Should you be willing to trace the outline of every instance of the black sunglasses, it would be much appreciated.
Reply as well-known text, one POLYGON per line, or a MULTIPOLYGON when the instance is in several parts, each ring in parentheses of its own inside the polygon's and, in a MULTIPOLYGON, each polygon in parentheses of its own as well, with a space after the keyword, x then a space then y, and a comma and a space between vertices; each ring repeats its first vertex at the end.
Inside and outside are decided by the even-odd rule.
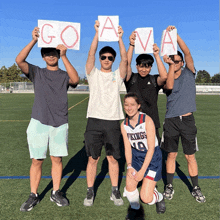
POLYGON ((182 60, 175 60, 173 61, 175 64, 179 64, 177 63, 182 62, 182 60))
POLYGON ((107 57, 109 61, 113 61, 114 60, 113 56, 104 56, 104 55, 100 57, 101 60, 105 60, 107 57))

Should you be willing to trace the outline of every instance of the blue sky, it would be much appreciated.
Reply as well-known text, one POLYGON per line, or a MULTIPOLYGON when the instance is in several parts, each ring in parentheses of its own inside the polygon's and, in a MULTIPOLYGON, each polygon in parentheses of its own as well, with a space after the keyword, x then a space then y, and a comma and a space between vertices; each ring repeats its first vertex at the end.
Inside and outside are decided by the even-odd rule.
MULTIPOLYGON (((136 1, 117 1, 113 0, 109 1, 84 1, 68 0, 59 1, 55 0, 51 1, 40 0, 36 1, 12 1, 8 0, 0 4, 0 67, 4 66, 9 67, 15 63, 15 58, 24 46, 30 42, 32 29, 37 25, 37 19, 48 20, 53 20, 74 22, 81 23, 81 28, 80 51, 68 50, 67 55, 73 65, 79 73, 82 78, 85 74, 85 65, 89 48, 95 33, 94 24, 99 15, 119 15, 119 23, 122 27, 124 31, 123 39, 126 49, 128 49, 129 41, 129 37, 132 31, 139 27, 154 27, 154 39, 156 44, 160 45, 162 32, 168 25, 175 25, 179 34, 188 46, 194 59, 195 67, 198 70, 207 70, 211 76, 219 72, 219 1, 215 0, 208 2, 204 0, 172 0, 164 1, 160 0, 150 1, 146 0, 136 1)), ((40 55, 40 49, 35 45, 28 57, 27 61, 33 64, 42 67, 46 66, 40 55)), ((117 42, 100 42, 98 50, 104 46, 109 45, 116 49, 117 55, 113 68, 114 70, 118 67, 120 59, 117 42)), ((137 55, 133 55, 132 69, 135 71, 135 59, 137 55)), ((152 70, 152 74, 157 74, 157 69, 155 64, 152 70)), ((64 67, 61 60, 59 68, 64 69, 64 67)), ((96 66, 100 67, 97 55, 96 66)))

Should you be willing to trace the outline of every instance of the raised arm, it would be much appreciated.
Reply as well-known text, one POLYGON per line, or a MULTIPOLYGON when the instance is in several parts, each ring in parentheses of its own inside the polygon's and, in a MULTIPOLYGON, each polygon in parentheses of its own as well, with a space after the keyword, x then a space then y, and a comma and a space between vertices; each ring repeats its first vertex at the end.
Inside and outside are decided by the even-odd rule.
MULTIPOLYGON (((184 54, 184 57, 186 65, 194 74, 195 72, 195 71, 193 59, 192 57, 189 49, 185 43, 177 33, 177 42, 180 48, 184 54)), ((175 26, 168 26, 167 30, 171 30, 175 29, 175 26)))
POLYGON ((29 69, 28 64, 26 61, 26 59, 34 45, 37 43, 39 36, 39 28, 37 27, 36 26, 32 32, 32 39, 30 43, 24 47, 18 55, 15 60, 19 67, 22 71, 24 74, 28 74, 29 73, 29 69))
POLYGON ((165 64, 166 62, 169 66, 169 69, 166 83, 163 88, 167 90, 171 90, 173 89, 174 81, 174 71, 175 65, 171 58, 166 55, 163 57, 165 64))
POLYGON ((74 85, 78 84, 79 80, 78 74, 74 67, 72 65, 69 61, 66 55, 67 48, 64 45, 60 44, 61 45, 58 45, 56 49, 60 50, 60 56, 63 62, 67 72, 70 78, 69 83, 69 84, 73 84, 74 85))
POLYGON ((145 121, 145 125, 147 137, 147 140, 148 150, 141 168, 134 176, 134 177, 137 181, 141 181, 142 180, 147 169, 152 159, 154 153, 155 147, 155 128, 153 120, 148 116, 146 115, 145 121))
POLYGON ((132 70, 131 66, 133 54, 135 43, 136 36, 135 31, 133 31, 129 38, 130 44, 129 42, 129 47, 127 53, 128 64, 127 67, 127 72, 126 81, 129 81, 130 77, 131 79, 132 70))
POLYGON ((155 45, 154 43, 153 48, 153 54, 155 58, 157 65, 159 75, 157 79, 157 83, 159 86, 164 85, 167 79, 167 72, 165 67, 160 57, 159 52, 159 48, 156 43, 155 45))
POLYGON ((124 32, 123 31, 122 27, 120 26, 118 27, 119 43, 119 47, 121 59, 120 66, 119 64, 120 75, 122 79, 125 79, 127 72, 127 55, 126 51, 122 38, 124 32))
POLYGON ((100 25, 98 20, 96 20, 95 23, 94 27, 96 32, 91 45, 90 48, 88 55, 87 61, 86 64, 86 70, 87 74, 90 74, 91 71, 95 65, 95 54, 97 50, 98 44, 98 35, 99 25, 100 25))

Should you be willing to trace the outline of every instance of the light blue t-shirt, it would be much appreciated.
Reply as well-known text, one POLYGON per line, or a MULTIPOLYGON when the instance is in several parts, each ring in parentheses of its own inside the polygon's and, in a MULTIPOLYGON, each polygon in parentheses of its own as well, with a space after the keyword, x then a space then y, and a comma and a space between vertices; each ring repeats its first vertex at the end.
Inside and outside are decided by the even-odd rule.
POLYGON ((174 86, 172 90, 166 92, 167 98, 166 113, 165 118, 170 118, 180 116, 190 112, 195 112, 196 110, 196 104, 195 100, 196 96, 195 75, 192 71, 185 67, 182 71, 180 76, 176 79, 174 81, 174 86))

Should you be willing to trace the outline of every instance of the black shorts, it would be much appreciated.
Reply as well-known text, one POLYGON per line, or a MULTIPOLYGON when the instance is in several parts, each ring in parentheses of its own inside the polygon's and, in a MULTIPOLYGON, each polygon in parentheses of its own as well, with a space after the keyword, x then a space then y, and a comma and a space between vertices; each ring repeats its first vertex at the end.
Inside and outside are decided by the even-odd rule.
POLYGON ((165 122, 163 126, 163 136, 161 141, 162 143, 161 148, 167 152, 178 152, 179 137, 181 137, 181 140, 183 149, 183 153, 187 155, 191 155, 198 151, 197 140, 196 138, 197 130, 195 123, 195 120, 193 114, 192 114, 188 116, 182 116, 171 118, 165 118, 165 122))
POLYGON ((85 145, 88 158, 91 155, 93 159, 97 159, 101 154, 102 146, 104 145, 105 147, 107 157, 108 156, 112 156, 116 159, 120 159, 120 139, 121 135, 120 126, 120 121, 118 120, 105 120, 92 118, 88 118, 86 130, 84 135, 85 139, 85 145))

